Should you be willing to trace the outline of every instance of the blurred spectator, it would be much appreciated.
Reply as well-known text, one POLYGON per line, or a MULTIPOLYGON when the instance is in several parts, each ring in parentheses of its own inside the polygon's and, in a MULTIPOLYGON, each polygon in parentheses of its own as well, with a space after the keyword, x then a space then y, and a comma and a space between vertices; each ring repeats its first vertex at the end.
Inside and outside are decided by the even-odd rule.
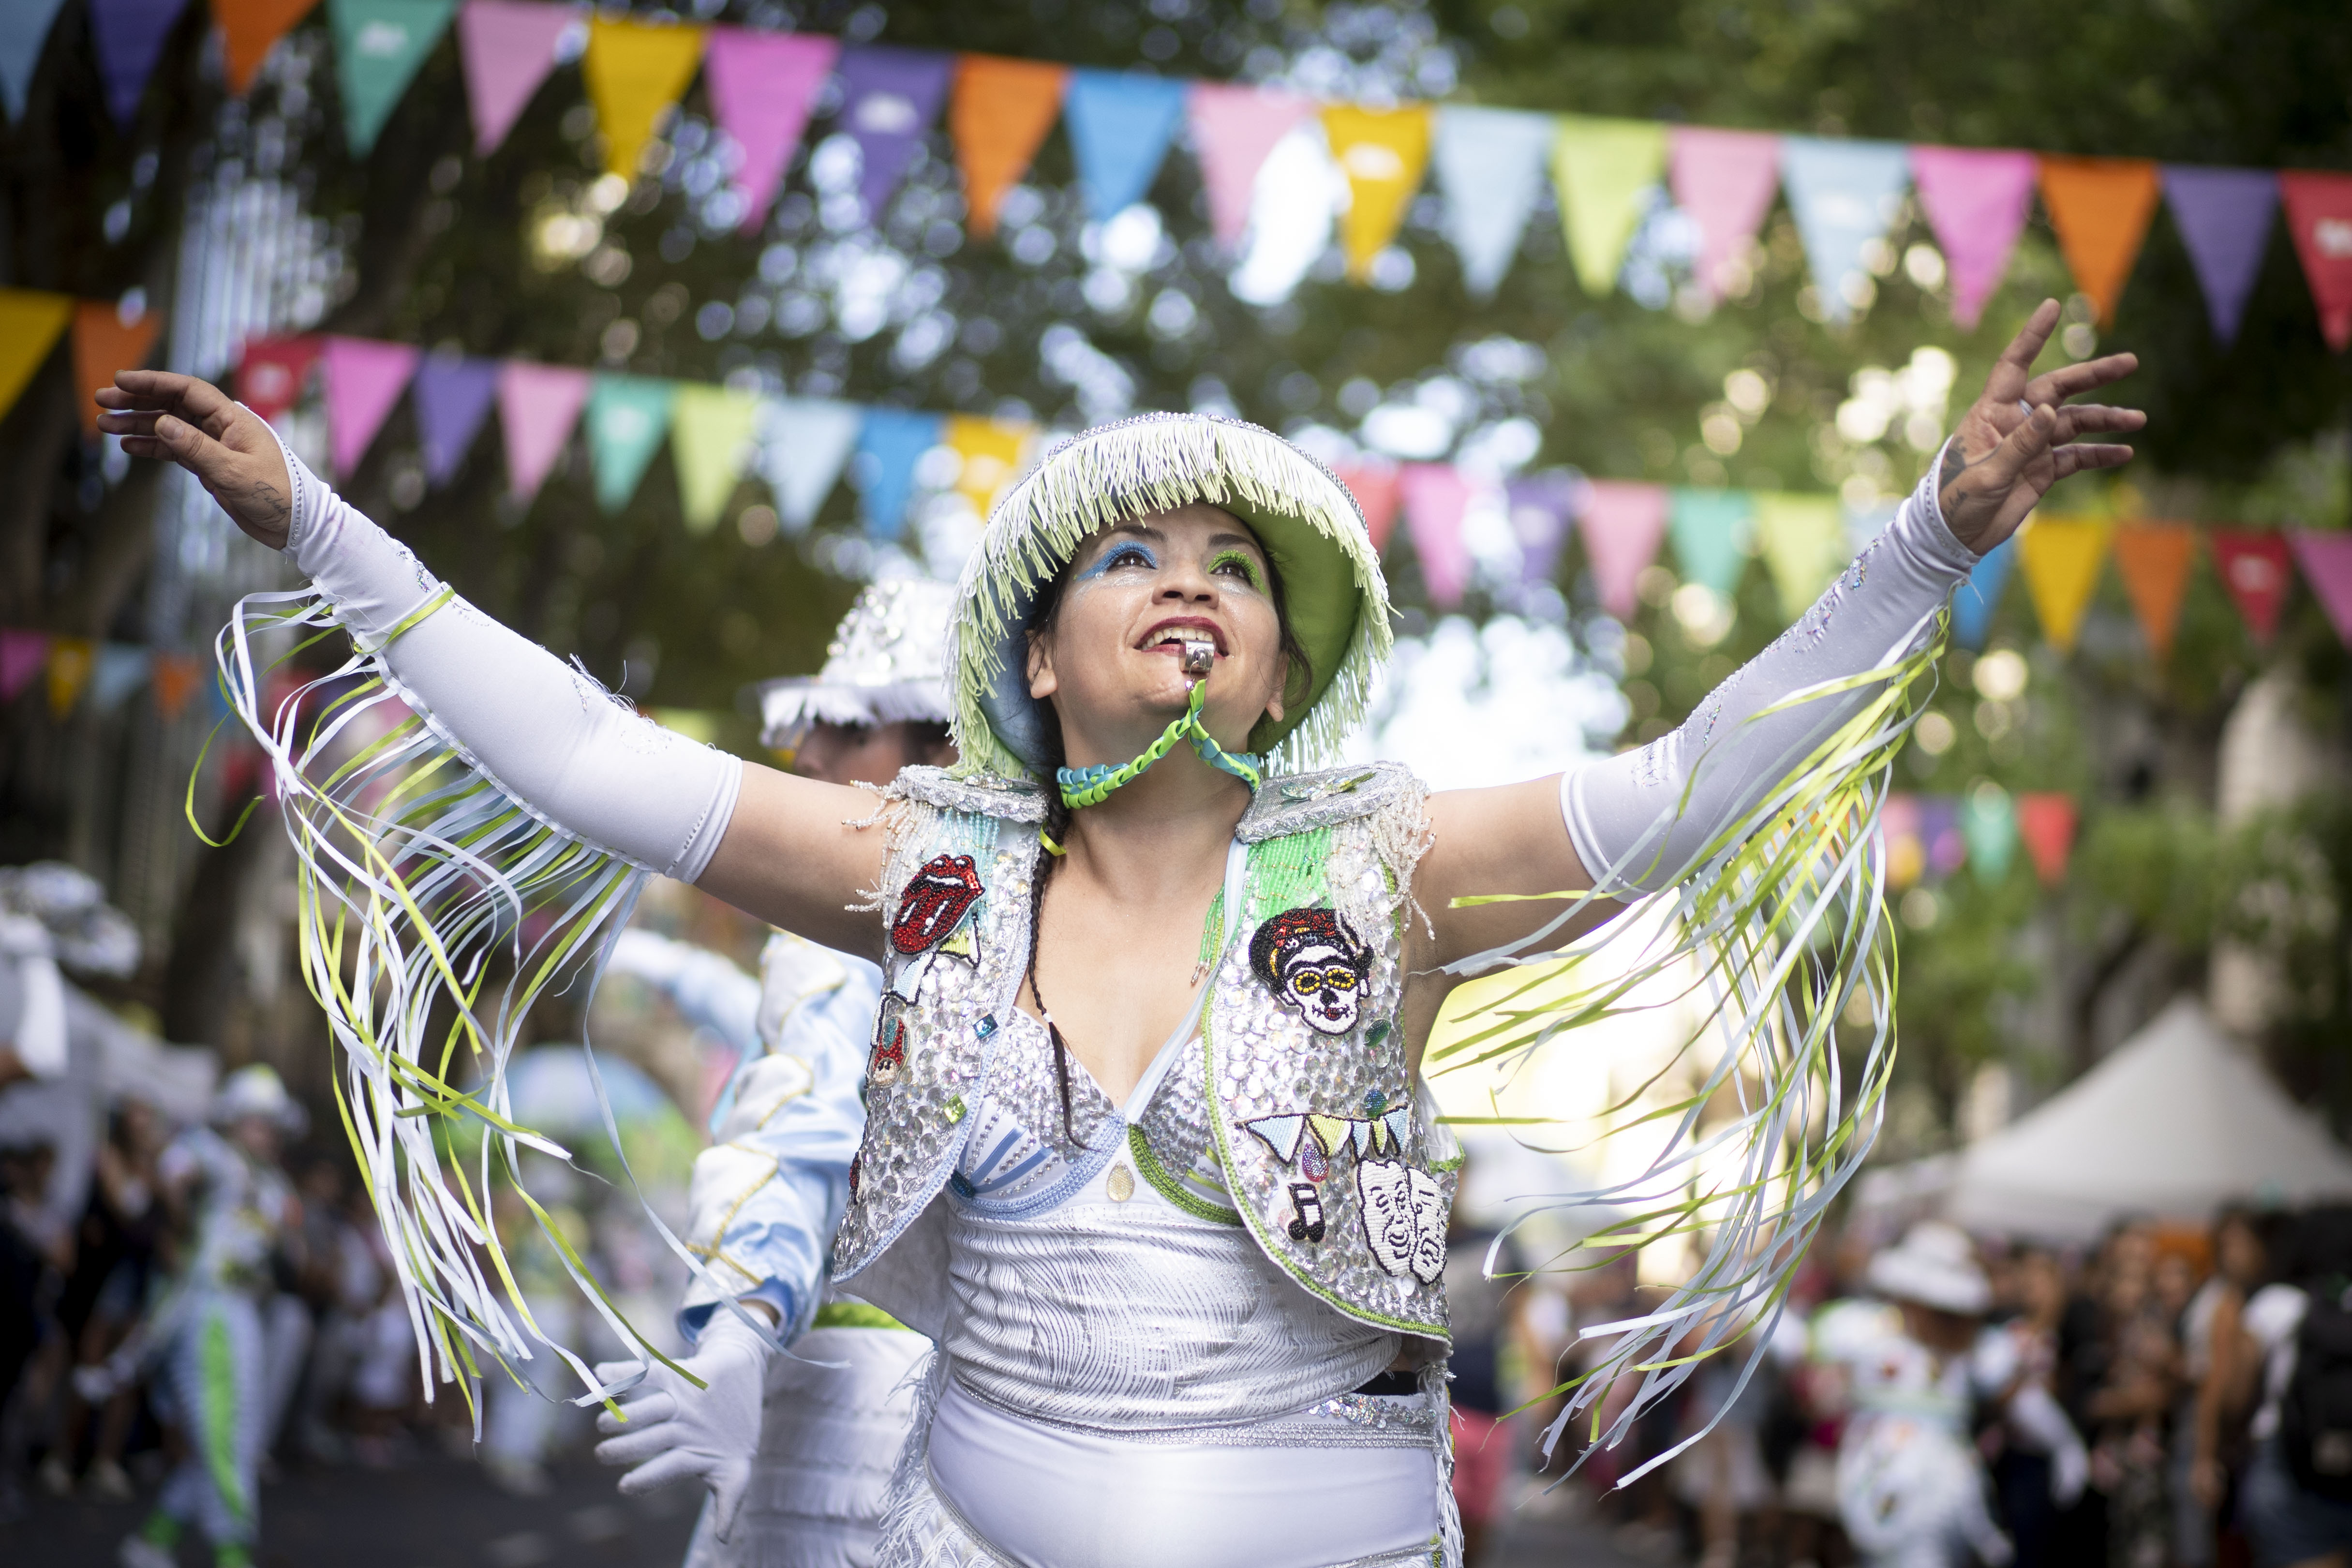
MULTIPOLYGON (((2025 1247, 2012 1254, 2007 1272, 2009 1318, 2002 1325, 2017 1359, 2019 1374, 2051 1388, 2056 1384, 2061 1326, 2069 1299, 2067 1274, 2059 1257, 2045 1248, 2025 1247)), ((1990 1462, 2000 1514, 2015 1549, 2018 1568, 2052 1568, 2060 1562, 2055 1536, 2059 1510, 2050 1455, 2039 1449, 2000 1442, 1990 1462)))
POLYGON ((2241 1340, 2242 1311, 2249 1296, 2265 1281, 2269 1248, 2252 1214, 2232 1206, 2217 1217, 2211 1236, 2212 1270, 2189 1300, 2179 1320, 2185 1389, 2175 1413, 2173 1489, 2175 1561, 2184 1568, 2208 1568, 2217 1560, 2217 1521, 2231 1489, 2232 1475, 2243 1463, 2242 1441, 2224 1442, 2225 1424, 2236 1427, 2231 1436, 2242 1438, 2242 1424, 2227 1421, 2243 1404, 2233 1393, 2237 1379, 2234 1351, 2241 1340))
POLYGON ((2259 1357, 2259 1398, 2248 1428, 2252 1450, 2241 1489, 2241 1515, 2260 1568, 2343 1563, 2352 1552, 2352 1309, 2347 1302, 2347 1276, 2352 1276, 2352 1209, 2332 1208, 2311 1211, 2297 1224, 2284 1279, 2256 1290, 2242 1309, 2240 1330, 2259 1357))
MULTIPOLYGON (((94 1182, 76 1238, 77 1251, 58 1310, 58 1324, 71 1344, 78 1371, 102 1369, 131 1336, 146 1304, 156 1263, 162 1220, 158 1193, 159 1158, 168 1136, 161 1116, 142 1100, 124 1099, 112 1111, 94 1161, 94 1182)), ((126 1384, 108 1390, 97 1404, 97 1428, 82 1485, 88 1495, 101 1500, 128 1501, 133 1492, 121 1461, 136 1406, 136 1390, 126 1384)), ((65 1416, 40 1469, 44 1488, 60 1496, 69 1491, 94 1408, 77 1387, 68 1387, 65 1416)))
POLYGON ((1525 1366, 1523 1313, 1530 1293, 1525 1284, 1525 1265, 1509 1238, 1464 1222, 1459 1207, 1454 1211, 1445 1269, 1445 1286, 1454 1334, 1450 1403, 1455 1464, 1453 1482, 1464 1534, 1465 1565, 1480 1562, 1490 1526, 1515 1466, 1515 1444, 1502 1416, 1521 1403, 1511 1390, 1517 1369, 1525 1366))

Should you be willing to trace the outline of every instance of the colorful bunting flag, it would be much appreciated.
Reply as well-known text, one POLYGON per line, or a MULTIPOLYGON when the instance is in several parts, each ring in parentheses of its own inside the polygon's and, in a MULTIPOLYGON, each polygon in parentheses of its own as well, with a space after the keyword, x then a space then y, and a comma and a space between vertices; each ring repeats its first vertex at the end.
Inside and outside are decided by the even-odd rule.
POLYGON ((1571 115, 1559 117, 1553 153, 1553 172, 1565 237, 1579 283, 1588 297, 1604 298, 1613 291, 1624 252, 1640 221, 1643 194, 1659 181, 1666 158, 1666 127, 1653 121, 1571 115))
POLYGON ((1376 552, 1382 550, 1392 529, 1400 500, 1398 470, 1394 464, 1376 457, 1364 457, 1334 466, 1334 473, 1352 494, 1365 520, 1370 539, 1376 552))
POLYGON ((2013 862, 2019 835, 2015 804, 2008 792, 1990 781, 1980 781, 1971 788, 1961 803, 1961 830, 1966 842, 1969 866, 1979 881, 1990 888, 2004 880, 2013 862))
POLYGON ((457 0, 329 0, 329 11, 336 42, 336 64, 348 144, 354 153, 363 157, 370 152, 384 122, 450 22, 457 0))
POLYGON ((670 405, 671 441, 684 520, 689 533, 708 533, 719 522, 752 452, 760 405, 758 395, 714 384, 677 383, 670 405))
POLYGON ((2275 636, 2278 620, 2291 580, 2289 546, 2281 535, 2273 531, 2216 530, 2208 534, 2221 578, 2258 645, 2267 647, 2275 636))
POLYGON ((167 39, 186 6, 187 0, 90 0, 90 22, 93 45, 110 112, 120 127, 128 128, 135 117, 148 82, 159 60, 167 39))
POLYGON ((1373 260, 1391 242, 1422 182, 1428 158, 1433 112, 1424 105, 1409 105, 1389 110, 1338 104, 1325 108, 1320 116, 1334 157, 1346 178, 1352 200, 1341 220, 1341 241, 1350 277, 1361 281, 1369 277, 1373 260))
POLYGON ((604 139, 606 171, 633 181, 636 175, 645 149, 692 79, 701 58, 706 29, 702 26, 650 23, 592 14, 583 72, 604 139))
POLYGON ((950 131, 965 182, 970 229, 982 237, 993 237, 1002 196, 1029 170, 1038 147, 1059 114, 1068 70, 1061 66, 987 55, 965 54, 957 57, 954 91, 949 112, 950 131))
POLYGON ((992 510, 996 500, 1019 474, 1037 429, 1028 422, 958 415, 945 419, 941 441, 957 454, 961 462, 954 487, 983 519, 992 510))
POLYGON ((2017 545, 2014 534, 1978 560, 1969 579, 1955 592, 1951 604, 1950 621, 1952 639, 1971 651, 1983 649, 1991 622, 2015 563, 2017 545))
POLYGON ((0 288, 0 417, 5 417, 45 361, 75 312, 76 301, 68 295, 0 288))
POLYGON ((2276 175, 2266 170, 2166 165, 2162 171, 2162 184, 2171 213, 2202 289, 2214 335, 2225 344, 2234 342, 2267 245, 2279 195, 2276 175))
POLYGON ((313 336, 298 336, 248 340, 242 347, 236 376, 238 398, 257 414, 274 426, 303 398, 312 369, 320 358, 320 340, 313 336))
POLYGON ((2101 325, 2111 324, 2115 308, 2140 249, 2160 190, 2158 166, 2147 160, 2041 157, 2040 177, 2042 198, 2078 289, 2092 300, 2101 325))
POLYGON ((1843 519, 1835 497, 1782 492, 1755 492, 1751 494, 1757 546, 1774 584, 1783 618, 1792 623, 1809 608, 1850 558, 1845 552, 1843 519))
POLYGON ((1861 282, 1867 280, 1863 254, 1871 242, 1884 239, 1898 213, 1909 169, 1908 151, 1899 143, 1790 137, 1782 141, 1783 182, 1823 314, 1832 322, 1850 320, 1861 282))
POLYGON ((627 506, 668 430, 670 408, 677 384, 663 379, 617 374, 596 374, 585 413, 596 499, 602 510, 611 514, 627 506))
POLYGON ((89 637, 59 636, 51 637, 46 668, 47 700, 53 718, 61 721, 72 713, 95 665, 96 643, 89 637))
POLYGON ((1719 489, 1677 489, 1671 493, 1669 531, 1683 579, 1703 584, 1726 599, 1734 596, 1755 547, 1752 507, 1747 491, 1719 489))
POLYGON ((1985 305, 2005 274, 2013 247, 2026 220, 2037 177, 2038 162, 2030 152, 1915 145, 1909 149, 1910 167, 1921 206, 1945 256, 1952 286, 1952 315, 1962 329, 1974 330, 1985 305))
POLYGON ((457 20, 463 69, 478 156, 494 153, 553 68, 564 35, 579 22, 570 7, 522 0, 467 0, 457 20))
POLYGON ((2288 537, 2303 573, 2341 640, 2352 646, 2352 532, 2288 530, 2288 537))
POLYGON ((331 458, 337 479, 347 479, 354 473, 384 421, 414 376, 421 353, 414 345, 330 335, 323 340, 320 355, 331 458))
POLYGON ((2028 592, 2046 637, 2063 653, 2071 653, 2108 547, 2111 525, 2104 521, 2037 516, 2030 520, 2018 532, 2020 561, 2028 592))
POLYGON ((1663 487, 1644 483, 1599 480, 1589 482, 1580 532, 1602 607, 1620 622, 1631 621, 1636 607, 1636 584, 1641 573, 1654 562, 1665 534, 1669 494, 1663 487))
POLYGON ((1780 137, 1769 133, 1676 126, 1669 132, 1669 183, 1674 203, 1697 225, 1701 238, 1694 268, 1694 282, 1712 299, 1724 294, 1727 269, 1741 258, 1758 233, 1780 184, 1780 137))
POLYGON ((1505 492, 1511 527, 1521 550, 1521 579, 1523 583, 1551 582, 1570 530, 1584 507, 1587 486, 1583 477, 1572 470, 1555 470, 1521 477, 1509 482, 1505 492))
POLYGON ((892 408, 866 409, 851 472, 862 494, 868 532, 878 539, 896 540, 903 531, 907 509, 913 494, 916 466, 924 454, 940 443, 941 422, 940 416, 892 408))
POLYGON ((840 121, 861 149, 863 163, 859 192, 870 222, 878 222, 887 200, 896 191, 938 116, 955 67, 954 55, 866 45, 844 49, 837 65, 845 93, 840 121))
POLYGON ((96 391, 112 385, 118 370, 144 368, 152 351, 161 321, 159 312, 144 309, 126 323, 118 306, 101 301, 79 301, 75 304, 72 321, 72 351, 80 420, 85 437, 98 437, 96 391))
POLYGON ((2071 797, 2063 794, 2028 792, 2016 796, 2015 807, 2019 829, 2043 885, 2054 887, 2064 878, 2078 824, 2076 806, 2071 797))
POLYGON ((809 528, 856 445, 864 416, 857 405, 824 399, 776 399, 764 405, 760 460, 785 530, 797 533, 809 528))
POLYGON ((499 386, 500 368, 497 361, 436 353, 424 358, 415 374, 413 405, 419 431, 425 473, 429 484, 437 489, 454 477, 485 420, 499 386))
POLYGON ((735 142, 742 155, 732 182, 746 202, 740 232, 758 233, 801 141, 816 98, 830 75, 840 52, 838 41, 821 35, 764 32, 735 27, 712 27, 706 42, 705 76, 717 124, 735 142))
POLYGON ((1064 123, 1071 142, 1089 218, 1100 223, 1146 196, 1157 175, 1184 110, 1186 84, 1179 80, 1134 73, 1081 69, 1070 73, 1063 102, 1064 123))
POLYGON ((0 628, 0 702, 13 702, 46 664, 50 638, 47 633, 15 628, 0 628))
POLYGON ((274 45, 314 7, 318 0, 211 0, 213 13, 224 34, 226 74, 232 95, 242 97, 248 91, 274 45))
POLYGON ((159 651, 152 654, 151 670, 158 712, 168 722, 178 720, 202 679, 205 667, 194 655, 159 651))
POLYGON ((11 0, 0 8, 0 106, 5 106, 7 120, 12 123, 24 117, 31 81, 63 0, 11 0))
POLYGON ((2293 170, 2281 172, 2277 177, 2290 227, 2320 319, 2324 335, 2330 347, 2340 353, 2352 346, 2352 174, 2293 170))
POLYGON ((2118 527, 2112 541, 2116 565, 2152 655, 2160 663, 2168 658, 2196 550, 2197 530, 2182 523, 2127 523, 2118 527))
POLYGON ((1450 464, 1415 463, 1402 465, 1398 475, 1402 508, 1430 598, 1439 609, 1451 610, 1459 605, 1471 574, 1472 558, 1462 531, 1471 494, 1469 482, 1450 464))
POLYGON ((89 691, 94 707, 100 715, 111 714, 148 678, 149 658, 146 648, 131 644, 106 642, 98 647, 89 691))
POLYGON ((510 360, 499 363, 498 395, 510 493, 527 503, 535 497, 571 435, 590 395, 593 378, 584 371, 510 360))
POLYGON ((1881 809, 1880 831, 1885 847, 1885 877, 1889 889, 1899 891, 1919 881, 1927 868, 1926 846, 1922 836, 1918 796, 1906 793, 1891 793, 1881 809))
POLYGON ((1927 872, 1938 879, 1948 877, 1966 864, 1968 850, 1966 838, 1960 825, 1958 804, 1953 797, 1937 795, 1918 797, 1920 835, 1925 850, 1927 872))
POLYGON ((1465 290, 1478 300, 1490 298, 1518 249, 1543 179, 1546 161, 1555 141, 1554 121, 1543 114, 1487 108, 1446 106, 1436 112, 1433 155, 1437 186, 1444 197, 1444 231, 1461 259, 1465 290))
POLYGON ((1275 144, 1315 113, 1315 103, 1300 96, 1250 86, 1197 82, 1190 87, 1187 108, 1215 237, 1227 247, 1237 245, 1247 227, 1257 175, 1275 144))

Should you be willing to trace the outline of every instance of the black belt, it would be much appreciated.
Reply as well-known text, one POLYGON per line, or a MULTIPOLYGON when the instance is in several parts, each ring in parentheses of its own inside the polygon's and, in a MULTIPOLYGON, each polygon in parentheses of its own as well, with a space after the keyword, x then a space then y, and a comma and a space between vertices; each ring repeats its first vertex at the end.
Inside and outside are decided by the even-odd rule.
POLYGON ((1386 1370, 1374 1375, 1353 1392, 1359 1394, 1380 1397, 1406 1397, 1415 1395, 1421 1392, 1417 1373, 1386 1370))

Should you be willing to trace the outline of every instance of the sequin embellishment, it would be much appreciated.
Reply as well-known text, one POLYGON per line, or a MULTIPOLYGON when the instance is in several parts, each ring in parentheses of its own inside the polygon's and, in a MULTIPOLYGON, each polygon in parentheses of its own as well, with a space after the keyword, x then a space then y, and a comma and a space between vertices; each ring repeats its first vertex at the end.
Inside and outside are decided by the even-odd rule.
POLYGON ((1332 1036, 1347 1034, 1358 1022, 1363 991, 1373 966, 1373 953, 1333 910, 1298 907, 1283 912, 1262 923, 1251 939, 1251 969, 1279 1000, 1318 1033, 1332 1036))
POLYGON ((950 936, 984 891, 972 857, 940 854, 926 864, 908 884, 900 897, 900 908, 890 927, 890 942, 895 951, 909 957, 920 954, 950 936))
POLYGON ((1115 1202, 1126 1204, 1133 1195, 1136 1184, 1133 1174, 1126 1164, 1121 1163, 1113 1166, 1106 1180, 1106 1189, 1109 1197, 1115 1202))

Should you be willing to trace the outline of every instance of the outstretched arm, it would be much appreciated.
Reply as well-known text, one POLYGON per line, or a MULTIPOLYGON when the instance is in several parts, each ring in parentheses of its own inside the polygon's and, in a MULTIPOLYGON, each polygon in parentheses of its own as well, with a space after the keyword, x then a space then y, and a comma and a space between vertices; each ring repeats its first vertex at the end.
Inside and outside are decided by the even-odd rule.
MULTIPOLYGON (((1438 795, 1430 802, 1435 841, 1420 875, 1421 898, 1436 922, 1435 962, 1448 962, 1529 935, 1559 912, 1559 903, 1515 903, 1452 910, 1447 903, 1460 895, 1606 891, 1629 895, 1670 887, 1693 871, 1701 850, 1745 816, 1879 691, 1876 682, 1770 710, 1799 692, 1885 668, 1923 647, 1948 595, 1982 556, 2011 536, 2053 483, 2075 472, 2122 465, 2132 449, 2082 437, 2137 430, 2146 419, 2137 410, 2065 402, 2128 375, 2137 362, 2126 353, 2032 375, 2032 366, 2060 317, 2054 300, 2038 309, 2001 357, 1940 458, 1887 530, 1786 634, 1713 691, 1680 729, 1645 747, 1587 765, 1558 780, 1438 795)), ((1595 902, 1576 924, 1591 930, 1616 908, 1595 902)))
POLYGON ((759 917, 835 946, 865 952, 879 942, 871 918, 846 910, 880 871, 880 837, 844 826, 872 812, 871 796, 746 763, 643 720, 582 673, 449 594, 413 555, 310 473, 258 416, 200 379, 136 370, 98 394, 103 429, 121 437, 131 456, 174 460, 193 473, 249 537, 288 553, 333 604, 340 622, 366 649, 381 649, 389 679, 403 697, 513 797, 578 838, 664 874, 698 883, 759 917))

